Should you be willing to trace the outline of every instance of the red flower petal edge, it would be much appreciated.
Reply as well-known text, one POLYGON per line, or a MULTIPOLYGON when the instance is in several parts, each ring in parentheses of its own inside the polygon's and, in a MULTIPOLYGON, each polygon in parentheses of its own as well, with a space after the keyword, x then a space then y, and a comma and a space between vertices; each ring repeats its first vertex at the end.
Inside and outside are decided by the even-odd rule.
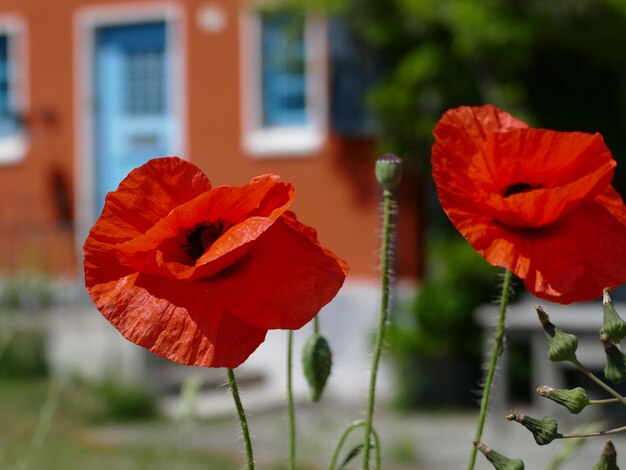
POLYGON ((531 129, 505 112, 491 106, 464 107, 451 110, 444 114, 434 132, 436 140, 432 152, 433 175, 442 207, 455 226, 479 253, 491 264, 509 269, 523 280, 528 290, 538 297, 561 303, 589 300, 601 296, 603 287, 612 287, 626 282, 626 206, 610 184, 615 163, 600 134, 531 129))
POLYGON ((130 173, 114 192, 108 194, 102 214, 91 230, 84 246, 84 263, 86 287, 97 308, 127 339, 173 361, 185 364, 213 367, 237 367, 262 343, 268 330, 277 328, 296 329, 307 323, 337 294, 348 272, 348 265, 319 243, 315 231, 296 220, 295 215, 287 210, 295 194, 293 187, 273 175, 260 176, 243 186, 212 188, 206 177, 195 165, 175 157, 152 160, 130 173))

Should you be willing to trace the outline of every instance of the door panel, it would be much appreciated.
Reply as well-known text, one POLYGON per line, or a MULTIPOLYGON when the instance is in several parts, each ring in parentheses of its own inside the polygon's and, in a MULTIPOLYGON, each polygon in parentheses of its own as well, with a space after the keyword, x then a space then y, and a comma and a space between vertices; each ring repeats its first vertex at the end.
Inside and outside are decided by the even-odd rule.
POLYGON ((134 168, 153 158, 171 155, 174 148, 174 125, 170 95, 171 83, 169 61, 166 44, 166 26, 164 22, 146 23, 98 28, 96 32, 95 76, 96 104, 96 143, 97 197, 99 209, 103 206, 105 194, 115 189, 121 180, 134 168))

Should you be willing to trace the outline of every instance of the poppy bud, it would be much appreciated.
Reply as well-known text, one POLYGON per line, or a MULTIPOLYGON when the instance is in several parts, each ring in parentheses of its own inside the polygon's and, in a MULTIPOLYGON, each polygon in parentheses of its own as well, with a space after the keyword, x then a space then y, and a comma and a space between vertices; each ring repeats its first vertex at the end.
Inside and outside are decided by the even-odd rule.
POLYGON ((511 411, 511 413, 505 417, 510 421, 515 421, 521 424, 525 427, 532 433, 535 440, 538 445, 544 445, 548 444, 562 435, 558 433, 556 420, 550 417, 533 418, 520 414, 515 411, 511 411))
POLYGON ((510 459, 498 453, 485 445, 481 443, 473 443, 477 448, 487 459, 494 467, 497 470, 524 470, 524 463, 519 459, 510 459))
POLYGON ((554 362, 565 361, 576 361, 576 352, 578 341, 576 336, 562 331, 549 321, 549 317, 542 307, 536 306, 536 311, 545 333, 548 343, 548 356, 550 360, 554 362))
POLYGON ((393 154, 388 153, 383 155, 376 161, 375 170, 376 177, 378 181, 385 190, 392 191, 396 189, 400 182, 402 174, 402 161, 400 158, 393 154))
POLYGON ((599 461, 593 468, 593 470, 619 470, 616 460, 616 451, 612 441, 607 441, 604 448, 599 461))
POLYGON ((620 383, 626 381, 626 357, 622 351, 609 339, 607 335, 601 335, 600 339, 603 345, 605 351, 607 362, 603 372, 605 377, 613 383, 620 383))
POLYGON ((318 334, 312 334, 305 344, 303 351, 303 365, 304 373, 308 382, 312 401, 316 403, 320 399, 326 383, 327 379, 330 374, 332 363, 332 353, 328 344, 325 338, 318 334))
POLYGON ((559 404, 564 406, 573 414, 579 414, 590 402, 584 389, 579 387, 570 390, 560 389, 556 389, 544 385, 536 389, 537 393, 543 397, 550 399, 559 404))
POLYGON ((626 336, 626 323, 618 314, 610 297, 609 290, 607 287, 603 292, 603 322, 600 331, 600 335, 607 335, 613 342, 617 343, 626 336))

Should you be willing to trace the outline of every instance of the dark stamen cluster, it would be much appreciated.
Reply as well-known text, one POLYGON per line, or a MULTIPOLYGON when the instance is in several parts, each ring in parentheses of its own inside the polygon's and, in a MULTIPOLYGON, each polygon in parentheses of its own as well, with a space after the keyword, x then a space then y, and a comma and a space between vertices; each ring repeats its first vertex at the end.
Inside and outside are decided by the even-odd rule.
POLYGON ((190 229, 186 236, 186 242, 181 247, 193 262, 197 261, 203 254, 225 231, 225 221, 220 218, 213 222, 200 222, 190 229))
POLYGON ((533 190, 542 188, 542 185, 534 185, 527 183, 516 183, 507 187, 504 192, 503 195, 505 198, 515 194, 532 191, 533 190))

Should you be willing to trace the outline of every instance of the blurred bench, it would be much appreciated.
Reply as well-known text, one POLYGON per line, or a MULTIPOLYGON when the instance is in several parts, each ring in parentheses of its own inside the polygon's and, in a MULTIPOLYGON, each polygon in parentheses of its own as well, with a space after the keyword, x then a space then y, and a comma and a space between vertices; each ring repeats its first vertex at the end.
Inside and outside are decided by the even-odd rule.
MULTIPOLYGON (((574 386, 581 386, 586 389, 591 398, 607 398, 606 394, 594 385, 569 362, 551 362, 547 356, 547 343, 545 335, 536 315, 535 306, 540 304, 550 316, 551 321, 559 328, 578 337, 577 357, 581 363, 597 375, 601 374, 605 364, 605 353, 598 338, 603 316, 602 304, 600 300, 592 302, 569 305, 561 305, 543 301, 527 295, 509 308, 506 319, 505 348, 499 363, 499 370, 495 378, 491 404, 492 414, 504 416, 511 408, 522 407, 537 415, 549 415, 566 419, 569 415, 565 409, 536 394, 535 389, 542 384, 557 388, 570 388, 574 386), (520 348, 528 352, 530 373, 528 389, 514 394, 510 387, 509 379, 511 374, 510 353, 511 348, 520 348), (517 403, 512 399, 513 395, 525 395, 530 398, 528 403, 517 403)), ((483 329, 485 340, 485 354, 491 354, 494 329, 497 321, 499 307, 495 305, 485 305, 476 310, 476 319, 483 329)), ((616 309, 621 315, 626 316, 626 303, 616 302, 616 309)))

